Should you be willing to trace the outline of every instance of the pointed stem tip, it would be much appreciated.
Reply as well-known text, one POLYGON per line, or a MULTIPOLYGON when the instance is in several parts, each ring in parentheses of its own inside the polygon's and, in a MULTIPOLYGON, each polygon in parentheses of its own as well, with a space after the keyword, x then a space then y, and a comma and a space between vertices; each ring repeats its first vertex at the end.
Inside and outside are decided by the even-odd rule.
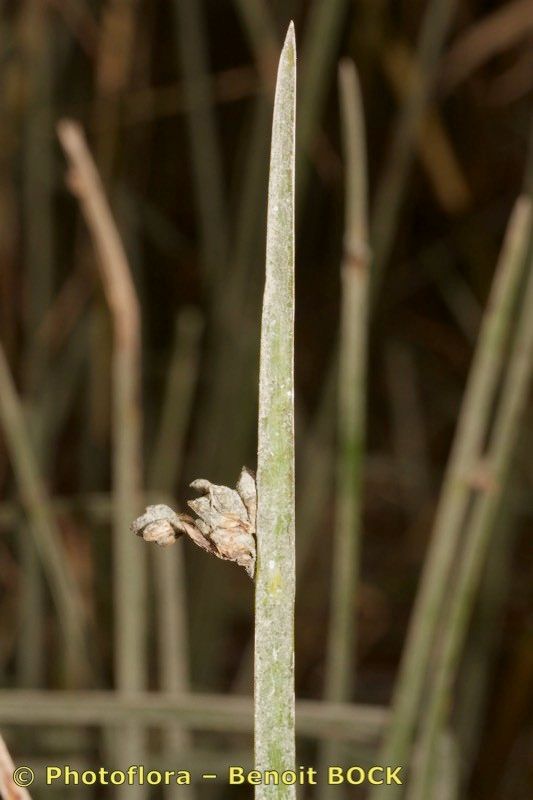
POLYGON ((287 32, 283 48, 283 52, 288 51, 289 47, 294 53, 296 49, 295 28, 294 23, 291 19, 287 32))

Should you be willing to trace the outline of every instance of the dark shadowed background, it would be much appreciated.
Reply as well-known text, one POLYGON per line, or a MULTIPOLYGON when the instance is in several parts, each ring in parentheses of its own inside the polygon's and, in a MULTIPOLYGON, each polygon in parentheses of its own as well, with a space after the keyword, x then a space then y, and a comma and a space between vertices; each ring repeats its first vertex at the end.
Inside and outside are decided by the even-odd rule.
MULTIPOLYGON (((200 476, 233 487, 243 463, 255 469, 259 329, 264 270, 267 175, 274 79, 279 51, 289 21, 294 18, 298 46, 296 316, 297 551, 296 696, 320 701, 323 691, 334 517, 335 383, 343 228, 344 180, 337 81, 339 59, 353 57, 361 80, 367 134, 373 297, 370 328, 361 584, 352 604, 358 630, 353 702, 388 705, 477 334, 511 207, 533 175, 529 156, 533 81, 533 3, 529 0, 416 0, 396 2, 381 0, 3 0, 0 9, 0 341, 9 366, 0 383, 5 402, 0 427, 0 674, 3 689, 141 689, 252 694, 250 637, 253 629, 253 586, 244 571, 206 555, 182 539, 172 550, 155 553, 126 530, 144 504, 140 490, 183 511, 190 481, 200 476), (142 345, 140 420, 119 417, 112 359, 116 343, 93 245, 77 203, 65 181, 67 166, 55 132, 60 118, 77 119, 83 126, 125 246, 140 306, 142 345), (83 667, 66 656, 57 602, 61 571, 69 570, 66 599, 74 586, 90 648, 83 667), (115 438, 142 423, 142 480, 120 493, 115 438), (135 571, 119 576, 117 536, 128 536, 135 571), (13 401, 18 424, 5 408, 13 401), (123 619, 132 637, 120 636, 123 619)), ((490 551, 457 683, 453 715, 464 782, 456 797, 489 800, 530 798, 532 741, 533 638, 531 624, 532 418, 529 412, 519 438, 513 476, 490 551)), ((111 734, 84 725, 4 724, 0 700, 0 725, 15 759, 19 763, 103 765, 111 734)), ((146 760, 188 768, 187 753, 207 751, 205 764, 250 758, 250 736, 218 733, 189 735, 173 728, 175 747, 155 725, 144 741, 146 760)), ((303 740, 299 763, 314 763, 315 744, 303 740)), ((224 789, 202 785, 197 797, 224 797, 224 789)), ((35 797, 62 792, 35 784, 35 797)))

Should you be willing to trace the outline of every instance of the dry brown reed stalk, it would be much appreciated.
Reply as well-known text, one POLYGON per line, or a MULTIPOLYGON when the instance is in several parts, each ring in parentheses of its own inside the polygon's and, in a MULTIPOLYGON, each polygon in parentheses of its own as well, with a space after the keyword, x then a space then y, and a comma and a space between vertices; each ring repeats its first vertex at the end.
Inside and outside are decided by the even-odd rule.
MULTIPOLYGON (((445 212, 455 214, 465 211, 471 202, 471 193, 464 173, 436 106, 428 104, 422 119, 418 136, 418 148, 420 160, 433 187, 436 197, 445 212)), ((383 66, 387 78, 399 100, 405 102, 411 83, 418 78, 413 73, 416 69, 412 55, 406 43, 400 41, 390 44, 383 52, 383 66)))
POLYGON ((135 30, 139 1, 123 2, 123 0, 105 0, 99 29, 98 46, 96 56, 96 94, 101 98, 114 98, 115 102, 106 107, 107 125, 95 142, 95 157, 106 185, 114 171, 114 165, 119 145, 121 108, 120 103, 120 96, 127 88, 134 56, 135 30))
POLYGON ((4 739, 0 734, 0 797, 4 800, 32 800, 27 789, 17 784, 12 776, 15 771, 15 766, 7 747, 4 739))
MULTIPOLYGON (((135 37, 139 0, 106 0, 102 5, 94 63, 95 96, 100 100, 106 100, 106 125, 103 130, 98 127, 98 107, 94 107, 94 116, 91 122, 97 133, 94 142, 95 158, 101 178, 112 202, 114 202, 112 182, 116 172, 116 165, 121 143, 120 130, 122 113, 121 98, 128 86, 135 54, 135 37)), ((105 467, 107 436, 110 424, 109 398, 111 394, 108 379, 111 347, 105 307, 99 297, 92 308, 92 317, 89 335, 90 351, 88 385, 82 449, 82 480, 86 489, 94 490, 105 467)), ((75 247, 75 258, 84 259, 84 245, 78 229, 75 247)))
MULTIPOLYGON (((131 126, 146 122, 152 123, 166 117, 174 117, 178 114, 187 114, 191 112, 190 102, 187 98, 184 81, 159 87, 148 86, 144 88, 137 87, 126 94, 123 101, 124 113, 123 126, 131 126)), ((213 101, 216 107, 221 105, 235 103, 254 96, 258 93, 260 86, 256 71, 252 66, 245 65, 221 70, 209 76, 213 101)), ((99 130, 107 126, 105 110, 108 99, 97 99, 95 111, 96 124, 99 130)))
POLYGON ((488 60, 504 52, 530 36, 533 29, 533 0, 513 0, 502 5, 469 27, 456 38, 445 57, 443 64, 443 76, 442 83, 443 89, 450 92, 488 60))
MULTIPOLYGON (((139 305, 127 258, 101 183, 99 175, 79 125, 64 119, 58 126, 58 135, 69 163, 68 184, 78 199, 96 250, 104 292, 113 322, 112 383, 113 407, 113 527, 114 531, 115 679, 118 690, 135 692, 144 689, 147 680, 146 647, 146 579, 145 556, 130 531, 130 523, 139 511, 141 499, 142 450, 141 431, 141 326, 139 305)), ((131 729, 117 739, 117 755, 121 764, 134 763, 142 756, 142 731, 131 729)))

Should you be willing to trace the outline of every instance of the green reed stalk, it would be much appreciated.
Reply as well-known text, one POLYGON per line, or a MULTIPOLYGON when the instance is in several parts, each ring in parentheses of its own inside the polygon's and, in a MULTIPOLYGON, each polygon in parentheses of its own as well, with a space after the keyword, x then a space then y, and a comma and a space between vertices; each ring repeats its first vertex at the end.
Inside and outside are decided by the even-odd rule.
MULTIPOLYGON (((369 274, 366 155, 362 101, 357 73, 353 61, 342 62, 339 73, 341 110, 346 170, 345 236, 342 266, 342 288, 338 383, 338 426, 335 529, 327 657, 324 695, 326 700, 344 702, 349 701, 354 681, 355 601, 359 572, 361 526, 361 506, 365 417, 369 274)), ((338 762, 339 747, 326 741, 321 754, 322 766, 338 762)), ((323 783, 321 797, 328 798, 336 794, 336 787, 323 783)))
MULTIPOLYGON (((471 493, 471 479, 478 464, 489 424, 509 332, 514 301, 517 293, 528 240, 532 206, 525 197, 517 202, 510 220, 477 344, 437 510, 433 534, 411 620, 394 696, 391 726, 386 735, 380 763, 403 765, 410 751, 435 637, 471 493)), ((372 790, 372 800, 383 797, 389 799, 399 793, 391 786, 372 790)))
POLYGON ((465 532, 463 549, 458 560, 458 570, 450 605, 440 630, 438 651, 432 663, 432 675, 428 698, 422 713, 420 750, 417 759, 412 788, 409 795, 410 800, 425 800, 432 780, 434 765, 436 741, 445 721, 453 680, 456 674, 482 574, 485 559, 495 528, 510 470, 517 439, 527 399, 533 359, 533 258, 530 258, 528 281, 518 324, 487 453, 482 463, 486 476, 486 485, 475 498, 471 516, 465 532))
MULTIPOLYGON (((273 117, 267 225, 266 272, 261 332, 257 480, 258 499, 257 518, 257 558, 255 617, 255 763, 258 770, 272 769, 282 771, 295 768, 294 669, 295 531, 294 488, 294 214, 296 51, 294 27, 291 22, 280 58, 273 117)), ((293 800, 296 789, 292 786, 259 785, 255 790, 256 800, 293 800)))

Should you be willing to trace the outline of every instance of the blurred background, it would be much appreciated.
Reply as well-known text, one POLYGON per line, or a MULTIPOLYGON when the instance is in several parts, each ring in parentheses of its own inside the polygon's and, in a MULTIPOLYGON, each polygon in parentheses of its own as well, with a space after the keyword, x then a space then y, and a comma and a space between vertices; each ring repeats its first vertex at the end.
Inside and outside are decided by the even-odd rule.
MULTIPOLYGON (((336 409, 336 345, 339 323, 344 181, 337 82, 338 60, 350 55, 359 69, 367 131, 370 225, 375 290, 370 327, 361 579, 352 607, 358 626, 354 703, 388 705, 483 309, 513 202, 527 183, 533 83, 533 3, 529 0, 415 0, 395 3, 378 0, 2 0, 0 20, 0 340, 2 344, 0 446, 0 673, 3 690, 111 689, 250 694, 253 586, 243 570, 209 557, 183 540, 161 555, 134 538, 127 526, 148 501, 159 500, 184 510, 190 480, 201 477, 233 487, 242 464, 255 468, 259 328, 264 269, 267 174, 274 81, 279 51, 289 20, 295 19, 298 50, 296 361, 297 461, 297 697, 320 700, 323 691, 331 570, 336 409), (90 234, 65 180, 67 168, 55 127, 65 117, 82 123, 129 259, 141 314, 141 390, 134 408, 122 402, 116 339, 90 234)), ((521 431, 514 475, 486 567, 458 681, 454 717, 461 754, 461 798, 496 800, 533 796, 532 756, 533 640, 531 609, 532 413, 521 431)), ((3 718, 0 704, 1 729, 17 762, 100 764, 112 737, 108 730, 32 717, 27 705, 3 718)), ((167 753, 209 752, 198 766, 250 757, 250 736, 196 733, 192 742, 182 728, 153 726, 142 744, 153 759, 167 753)), ((302 742, 301 763, 314 763, 315 744, 302 742)), ((197 797, 224 797, 224 789, 202 785, 197 797)), ((61 791, 36 785, 35 796, 61 791)), ((186 770, 188 755, 176 759, 186 770)))

